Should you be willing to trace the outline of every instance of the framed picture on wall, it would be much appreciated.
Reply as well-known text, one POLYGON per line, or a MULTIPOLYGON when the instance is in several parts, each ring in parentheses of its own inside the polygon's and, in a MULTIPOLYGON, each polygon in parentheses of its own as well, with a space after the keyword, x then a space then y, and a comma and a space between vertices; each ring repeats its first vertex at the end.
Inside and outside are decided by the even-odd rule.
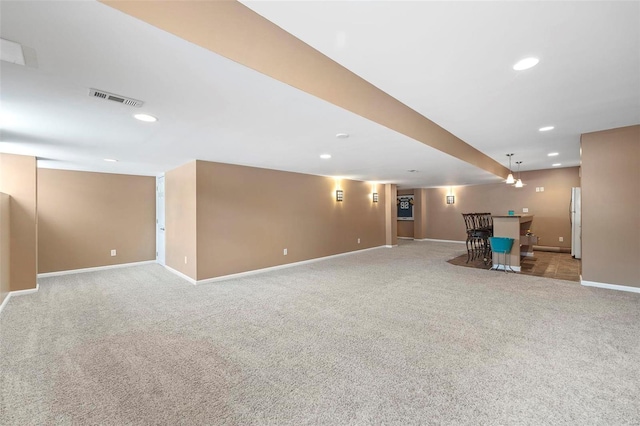
POLYGON ((413 210, 414 204, 414 195, 398 195, 397 198, 397 216, 398 220, 414 220, 413 210))

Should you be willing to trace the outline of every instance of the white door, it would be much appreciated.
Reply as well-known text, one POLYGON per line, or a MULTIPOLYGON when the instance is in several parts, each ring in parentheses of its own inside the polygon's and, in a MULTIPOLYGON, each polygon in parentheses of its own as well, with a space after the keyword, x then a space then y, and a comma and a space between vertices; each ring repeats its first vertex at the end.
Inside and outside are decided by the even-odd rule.
POLYGON ((572 235, 572 255, 577 259, 581 259, 581 243, 582 245, 581 236, 581 188, 577 187, 579 188, 574 188, 573 203, 573 212, 572 235))
POLYGON ((164 176, 157 177, 157 186, 156 209, 156 252, 157 262, 165 266, 165 193, 164 176))

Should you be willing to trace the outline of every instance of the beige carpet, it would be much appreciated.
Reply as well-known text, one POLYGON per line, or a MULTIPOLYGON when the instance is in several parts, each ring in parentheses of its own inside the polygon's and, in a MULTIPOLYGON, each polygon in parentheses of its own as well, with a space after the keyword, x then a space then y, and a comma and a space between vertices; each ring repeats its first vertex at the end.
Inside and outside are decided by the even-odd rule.
POLYGON ((398 248, 374 250, 261 275, 194 287, 155 265, 40 279, 39 293, 12 298, 0 316, 0 423, 10 425, 75 424, 137 425, 212 424, 234 425, 373 424, 517 424, 628 425, 640 422, 640 295, 586 287, 567 281, 457 267, 445 262, 463 251, 458 243, 402 242, 398 248))

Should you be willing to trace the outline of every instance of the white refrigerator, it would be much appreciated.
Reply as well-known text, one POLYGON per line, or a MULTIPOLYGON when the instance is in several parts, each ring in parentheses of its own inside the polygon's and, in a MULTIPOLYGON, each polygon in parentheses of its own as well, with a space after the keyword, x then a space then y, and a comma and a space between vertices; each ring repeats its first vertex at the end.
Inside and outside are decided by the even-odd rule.
POLYGON ((581 187, 574 187, 571 192, 570 216, 572 233, 571 248, 571 255, 577 259, 581 259, 581 187))

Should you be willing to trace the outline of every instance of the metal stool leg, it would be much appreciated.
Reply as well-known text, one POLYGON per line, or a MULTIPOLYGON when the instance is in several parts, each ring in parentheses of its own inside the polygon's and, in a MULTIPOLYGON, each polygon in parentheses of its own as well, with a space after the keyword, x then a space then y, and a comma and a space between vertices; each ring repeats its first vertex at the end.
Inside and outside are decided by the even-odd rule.
POLYGON ((497 264, 492 264, 491 270, 499 270, 500 262, 499 263, 500 258, 500 254, 503 253, 498 251, 493 251, 496 255, 497 264))
MULTIPOLYGON (((507 253, 505 252, 503 252, 503 264, 504 272, 507 273, 507 253)), ((510 258, 509 261, 510 263, 510 258)))
POLYGON ((512 269, 510 262, 510 251, 508 254, 509 254, 508 261, 508 265, 507 262, 507 253, 505 251, 505 262, 504 266, 505 270, 505 274, 507 271, 507 265, 508 267, 510 272, 516 273, 516 271, 512 269))

